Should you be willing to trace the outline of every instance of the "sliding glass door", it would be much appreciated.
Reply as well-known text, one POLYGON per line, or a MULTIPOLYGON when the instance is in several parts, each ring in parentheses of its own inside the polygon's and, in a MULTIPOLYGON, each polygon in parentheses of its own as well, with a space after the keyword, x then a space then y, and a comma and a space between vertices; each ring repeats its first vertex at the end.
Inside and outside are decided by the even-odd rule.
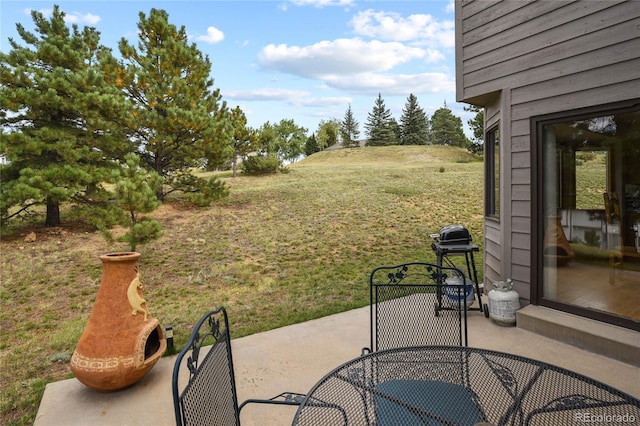
POLYGON ((538 303, 637 329, 640 323, 640 107, 622 109, 612 109, 579 116, 559 116, 553 119, 536 122, 538 170, 538 196, 541 201, 536 204, 537 228, 541 243, 537 244, 538 286, 538 303))

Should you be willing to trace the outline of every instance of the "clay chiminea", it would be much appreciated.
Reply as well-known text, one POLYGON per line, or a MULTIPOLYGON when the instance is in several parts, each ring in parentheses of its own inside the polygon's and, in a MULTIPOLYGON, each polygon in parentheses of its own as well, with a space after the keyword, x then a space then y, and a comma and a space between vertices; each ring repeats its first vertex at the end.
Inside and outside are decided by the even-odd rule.
POLYGON ((139 252, 123 252, 99 256, 103 263, 102 279, 94 304, 92 312, 71 359, 71 370, 79 381, 91 388, 101 391, 113 391, 123 389, 132 385, 141 379, 156 363, 166 350, 166 341, 158 320, 151 317, 143 296, 138 265, 139 252))

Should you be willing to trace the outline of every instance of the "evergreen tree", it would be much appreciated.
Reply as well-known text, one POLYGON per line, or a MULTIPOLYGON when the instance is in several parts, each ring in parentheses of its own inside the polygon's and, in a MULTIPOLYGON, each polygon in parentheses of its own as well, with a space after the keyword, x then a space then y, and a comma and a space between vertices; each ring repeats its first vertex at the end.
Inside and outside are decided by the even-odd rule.
POLYGON ((305 145, 305 155, 308 156, 320 151, 315 134, 312 134, 312 135, 308 137, 306 142, 305 145))
MULTIPOLYGON (((203 157, 229 154, 230 132, 225 102, 221 101, 220 89, 213 89, 213 80, 209 78, 211 63, 208 56, 202 54, 194 43, 189 44, 185 26, 179 28, 169 23, 167 11, 153 8, 147 17, 143 12, 139 14, 139 41, 136 48, 122 38, 119 44, 119 49, 123 59, 114 73, 115 82, 123 88, 134 105, 129 115, 128 127, 131 139, 138 145, 138 152, 146 166, 165 178, 170 178, 198 165, 203 157)), ((160 191, 158 195, 161 199, 166 194, 160 191)))
POLYGON ((365 123, 365 127, 368 137, 367 146, 395 145, 397 143, 396 136, 392 124, 392 116, 390 110, 386 108, 384 101, 380 93, 379 94, 372 110, 368 115, 367 122, 365 123))
MULTIPOLYGON (((141 215, 143 213, 149 213, 155 210, 160 204, 155 195, 157 188, 162 185, 162 178, 154 172, 146 172, 140 169, 140 158, 132 153, 125 155, 125 163, 122 168, 114 172, 115 188, 114 192, 117 205, 122 209, 120 224, 128 230, 118 240, 129 244, 131 251, 135 251, 137 246, 159 238, 162 234, 162 226, 157 220, 141 215)), ((110 241, 113 237, 111 232, 102 227, 102 234, 110 241)))
POLYGON ((449 108, 445 106, 435 111, 431 119, 431 129, 430 136, 433 144, 452 146, 467 148, 469 147, 470 143, 464 133, 460 117, 454 116, 449 108))
POLYGON ((354 118, 352 110, 350 103, 346 112, 343 120, 340 124, 340 132, 342 139, 342 143, 343 147, 358 147, 359 143, 358 138, 360 133, 359 129, 359 125, 358 121, 354 118))
POLYGON ((429 125, 427 117, 424 110, 419 106, 416 95, 410 94, 405 105, 400 121, 401 121, 401 144, 406 145, 424 145, 428 143, 429 131, 429 125))
POLYGON ((196 161, 202 164, 208 171, 216 170, 226 165, 233 155, 233 138, 232 133, 234 130, 230 110, 223 104, 224 107, 215 112, 213 116, 215 122, 214 127, 208 130, 207 135, 203 140, 204 151, 203 158, 196 161))
POLYGON ((262 155, 267 156, 276 156, 278 148, 277 145, 277 136, 275 126, 268 121, 262 125, 258 131, 258 150, 262 155))
POLYGON ((232 129, 232 145, 233 149, 232 164, 233 177, 236 177, 237 171, 238 160, 246 158, 248 154, 257 149, 258 134, 254 130, 247 126, 247 118, 238 105, 235 109, 231 110, 230 116, 232 129))
POLYGON ((64 20, 65 14, 56 5, 50 18, 46 19, 41 12, 32 11, 31 16, 35 25, 35 33, 29 32, 18 22, 17 31, 25 45, 9 39, 11 50, 8 54, 0 53, 0 125, 3 129, 0 150, 11 163, 2 169, 2 188, 0 192, 0 215, 3 221, 28 210, 33 205, 46 205, 45 226, 57 226, 61 224, 60 207, 63 202, 95 204, 104 200, 106 193, 101 185, 109 178, 110 172, 118 164, 112 160, 123 155, 130 149, 114 124, 126 109, 124 98, 119 90, 105 83, 102 67, 112 60, 110 50, 99 44, 100 34, 93 28, 79 29, 77 25, 67 26, 64 20))
POLYGON ((400 144, 402 133, 401 127, 400 125, 395 118, 391 118, 389 124, 394 136, 395 144, 400 144))
POLYGON ((467 121, 473 133, 473 138, 472 143, 469 148, 469 151, 474 154, 482 154, 484 150, 484 109, 473 105, 468 106, 470 107, 464 107, 464 111, 474 112, 475 114, 474 118, 467 121))

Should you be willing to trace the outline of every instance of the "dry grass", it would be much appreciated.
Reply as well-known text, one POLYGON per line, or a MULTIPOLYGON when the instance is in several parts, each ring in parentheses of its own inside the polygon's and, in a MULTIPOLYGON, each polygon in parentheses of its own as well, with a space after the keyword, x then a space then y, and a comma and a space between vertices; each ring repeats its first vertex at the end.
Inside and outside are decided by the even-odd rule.
MULTIPOLYGON (((142 254, 140 266, 150 313, 164 324, 172 324, 177 346, 184 344, 196 320, 208 309, 224 304, 231 314, 233 338, 366 305, 368 301, 367 274, 375 266, 413 260, 434 260, 427 236, 446 224, 463 223, 470 229, 477 243, 482 244, 483 163, 473 162, 466 152, 453 148, 413 146, 338 150, 319 153, 289 167, 291 173, 256 177, 222 175, 231 188, 231 197, 207 209, 193 210, 175 202, 165 204, 154 214, 163 224, 166 234, 159 240, 139 248, 142 254)), ((76 226, 52 229, 23 229, 0 243, 2 276, 0 293, 3 309, 0 314, 1 424, 32 424, 46 382, 72 377, 67 363, 89 315, 101 275, 100 253, 127 249, 122 245, 108 245, 98 233, 82 231, 76 226), (24 242, 24 235, 35 230, 38 239, 32 243, 24 242)))

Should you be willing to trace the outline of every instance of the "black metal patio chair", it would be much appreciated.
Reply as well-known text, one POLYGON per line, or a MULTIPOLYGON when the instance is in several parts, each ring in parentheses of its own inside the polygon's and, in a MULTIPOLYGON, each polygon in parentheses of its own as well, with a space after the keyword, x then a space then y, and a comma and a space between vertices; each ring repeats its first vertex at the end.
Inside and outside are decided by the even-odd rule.
POLYGON ((381 266, 374 269, 370 275, 370 348, 363 348, 363 353, 400 347, 423 345, 450 345, 467 346, 467 300, 472 290, 461 269, 422 262, 411 262, 392 266, 381 266))
POLYGON ((221 426, 240 425, 240 412, 245 405, 251 403, 289 405, 300 405, 305 395, 293 393, 283 393, 269 399, 250 399, 238 404, 227 313, 222 306, 203 316, 196 325, 188 343, 178 356, 175 362, 172 379, 172 388, 176 421, 177 425, 196 425, 221 426), (180 374, 182 367, 188 368, 188 379, 180 374))

